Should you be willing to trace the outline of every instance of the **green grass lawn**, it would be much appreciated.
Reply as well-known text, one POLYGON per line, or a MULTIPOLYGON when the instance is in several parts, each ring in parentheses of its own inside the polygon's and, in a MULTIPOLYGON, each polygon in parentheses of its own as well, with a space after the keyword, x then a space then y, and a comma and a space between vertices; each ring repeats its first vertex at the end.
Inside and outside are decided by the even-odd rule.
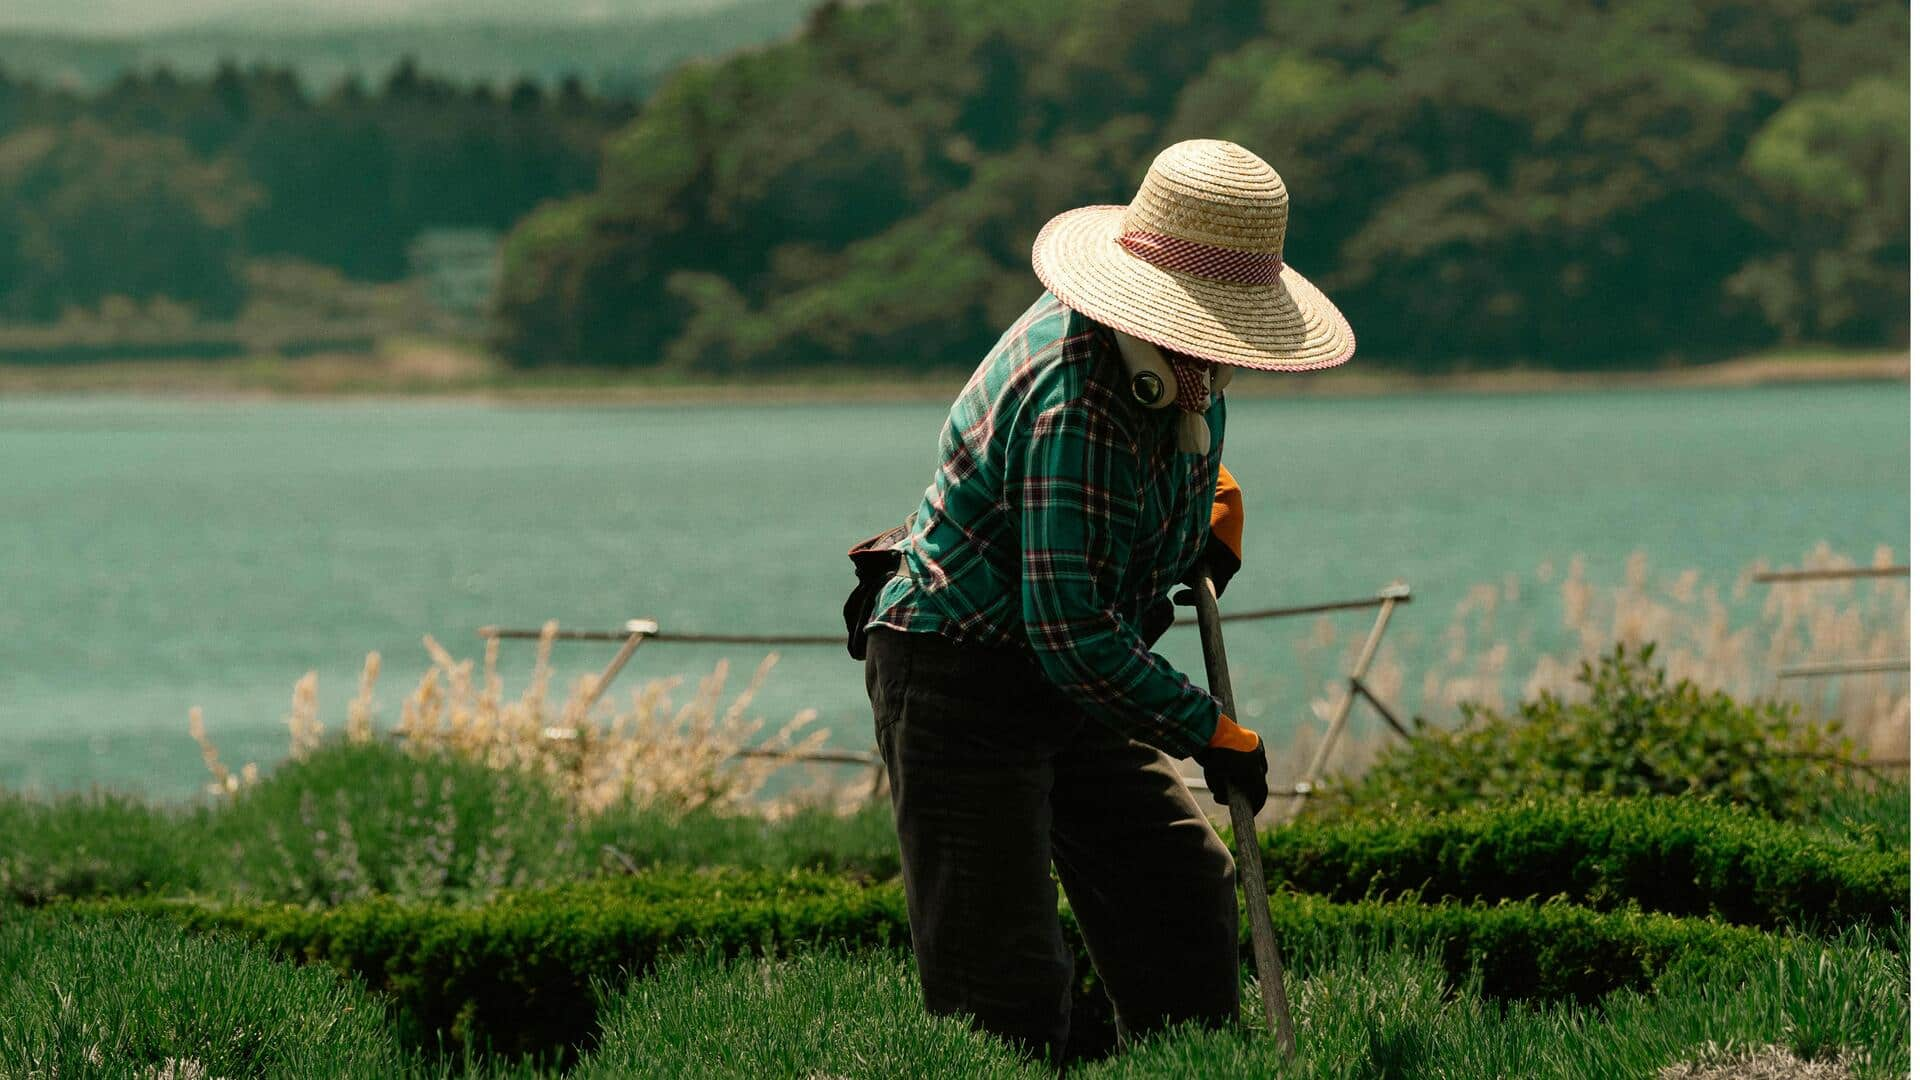
MULTIPOLYGON (((570 1068, 529 1061, 456 1064, 407 1051, 387 1026, 382 1004, 357 981, 275 958, 269 949, 224 935, 199 934, 140 918, 101 922, 43 914, 12 921, 0 935, 0 1057, 50 1076, 470 1076, 748 1078, 785 1076, 1042 1078, 1048 1071, 956 1018, 935 1018, 921 1011, 911 959, 897 950, 806 949, 775 959, 695 949, 669 958, 648 975, 605 988, 596 1044, 570 1068)), ((1660 979, 1645 993, 1618 991, 1589 1006, 1504 1004, 1482 996, 1476 976, 1457 979, 1431 950, 1355 937, 1325 943, 1321 955, 1293 956, 1289 984, 1299 1052, 1286 1068, 1264 1027, 1256 986, 1247 983, 1240 1029, 1174 1029, 1072 1072, 1089 1080, 1161 1077, 1540 1077, 1653 1076, 1664 1066, 1778 1050, 1803 1061, 1843 1063, 1858 1077, 1907 1075, 1907 931, 1848 932, 1827 940, 1796 935, 1767 964, 1689 971, 1660 979)))
POLYGON ((225 935, 194 935, 159 921, 132 918, 104 921, 13 915, 0 929, 0 1076, 82 1077, 393 1076, 405 1061, 388 1027, 382 1003, 362 987, 324 968, 283 963, 258 945, 225 935))
MULTIPOLYGON (((0 793, 0 1077, 655 1077, 1041 1077, 1046 1071, 958 1020, 924 1014, 910 956, 890 818, 883 803, 848 817, 808 812, 779 821, 622 807, 582 818, 538 782, 449 757, 413 757, 388 746, 329 744, 231 798, 177 807, 98 793, 44 800, 0 793)), ((1663 1069, 1774 1054, 1874 1078, 1907 1074, 1909 799, 1906 783, 1838 790, 1793 820, 1693 797, 1554 797, 1422 814, 1366 813, 1263 836, 1300 1044, 1297 1060, 1283 1073, 1249 982, 1242 1027, 1175 1031, 1074 1066, 1079 1077, 1656 1077, 1663 1069)), ((1103 1000, 1089 970, 1081 1004, 1103 1000)))

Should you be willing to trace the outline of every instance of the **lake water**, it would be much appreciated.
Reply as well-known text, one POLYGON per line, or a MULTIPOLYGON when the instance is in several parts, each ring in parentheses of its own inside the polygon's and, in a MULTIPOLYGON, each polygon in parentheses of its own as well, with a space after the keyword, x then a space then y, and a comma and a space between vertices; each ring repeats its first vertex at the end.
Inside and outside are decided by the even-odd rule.
MULTIPOLYGON (((87 398, 0 401, 0 786, 65 789, 97 782, 159 794, 188 793, 204 778, 185 718, 197 703, 228 762, 279 760, 290 688, 307 669, 319 670, 323 720, 338 728, 367 650, 385 656, 379 715, 388 722, 425 663, 422 634, 475 656, 479 624, 610 627, 643 615, 673 630, 835 632, 850 576, 845 547, 906 515, 931 476, 941 403, 554 408, 464 403, 212 403, 87 398)), ((1225 599, 1228 610, 1364 595, 1398 577, 1417 591, 1391 635, 1408 656, 1432 647, 1470 585, 1512 580, 1510 616, 1551 626, 1559 600, 1534 571, 1584 554, 1595 578, 1616 577, 1630 551, 1647 551, 1656 573, 1692 568, 1728 584, 1756 557, 1793 565, 1820 540, 1859 561, 1883 543, 1908 558, 1908 390, 1876 384, 1747 389, 1234 401, 1225 457, 1247 491, 1247 565, 1225 599)), ((839 746, 868 747, 871 724, 858 667, 838 648, 788 648, 756 703, 771 722, 815 706, 839 746)), ((1298 671, 1300 625, 1263 622, 1229 628, 1243 710, 1271 739, 1303 721, 1306 697, 1338 670, 1298 671)), ((650 644, 623 677, 698 676, 726 656, 739 683, 766 650, 650 644)), ((561 645, 564 672, 598 669, 610 645, 561 645)), ((524 673, 532 647, 507 644, 509 690, 524 673)), ((1167 655, 1197 674, 1197 649, 1181 634, 1167 655)), ((1364 630, 1363 614, 1344 616, 1343 630, 1364 630)))

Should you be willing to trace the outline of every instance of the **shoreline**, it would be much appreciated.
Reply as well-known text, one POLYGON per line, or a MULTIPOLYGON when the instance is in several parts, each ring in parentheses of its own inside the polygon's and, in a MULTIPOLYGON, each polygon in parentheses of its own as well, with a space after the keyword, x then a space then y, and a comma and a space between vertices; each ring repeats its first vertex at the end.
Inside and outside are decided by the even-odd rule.
MULTIPOLYGON (((297 360, 131 361, 70 366, 0 365, 0 397, 133 396, 200 401, 325 400, 412 400, 525 405, 794 404, 933 402, 950 400, 971 369, 953 368, 921 375, 870 374, 853 368, 707 380, 649 371, 622 373, 594 369, 518 372, 484 356, 442 344, 398 344, 374 354, 320 355, 297 360)), ((1240 398, 1360 398, 1430 393, 1503 395, 1576 391, 1729 388, 1856 382, 1905 383, 1910 377, 1910 353, 1903 351, 1849 353, 1764 354, 1696 365, 1629 371, 1570 371, 1518 368, 1424 374, 1396 371, 1341 370, 1292 379, 1243 376, 1233 388, 1240 398)))

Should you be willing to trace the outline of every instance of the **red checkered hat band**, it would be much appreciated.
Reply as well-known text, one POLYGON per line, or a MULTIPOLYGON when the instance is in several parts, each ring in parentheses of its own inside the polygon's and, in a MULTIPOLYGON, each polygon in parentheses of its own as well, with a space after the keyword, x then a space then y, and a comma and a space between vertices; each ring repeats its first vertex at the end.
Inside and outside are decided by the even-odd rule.
POLYGON ((1163 269, 1182 272, 1209 279, 1238 284, 1271 284, 1279 280, 1284 258, 1278 253, 1254 252, 1224 247, 1153 232, 1135 230, 1126 232, 1118 238, 1118 243, 1135 257, 1163 269))

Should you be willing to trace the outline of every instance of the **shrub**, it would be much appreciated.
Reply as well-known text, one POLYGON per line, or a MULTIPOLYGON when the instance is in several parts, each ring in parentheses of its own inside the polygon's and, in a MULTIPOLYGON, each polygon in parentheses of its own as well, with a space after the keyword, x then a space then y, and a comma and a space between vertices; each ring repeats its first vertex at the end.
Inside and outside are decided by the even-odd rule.
POLYGON ((1615 988, 1645 989, 1655 976, 1671 968, 1705 965, 1766 955, 1773 939, 1760 931, 1707 920, 1626 911, 1600 912, 1567 903, 1425 904, 1403 900, 1344 903, 1298 894, 1277 896, 1272 904, 1273 923, 1284 948, 1348 937, 1380 943, 1432 947, 1450 974, 1460 978, 1477 966, 1487 995, 1505 999, 1570 999, 1588 1002, 1615 988))
MULTIPOLYGON (((445 1041, 456 1049, 537 1052, 581 1044, 593 1034, 593 984, 648 970, 659 957, 700 943, 727 954, 777 952, 799 944, 904 945, 908 939, 904 898, 898 881, 868 886, 822 874, 662 871, 504 896, 483 906, 406 903, 382 897, 324 910, 285 905, 207 905, 150 899, 77 905, 101 917, 157 912, 193 928, 232 930, 260 940, 292 958, 330 963, 391 994, 406 1038, 422 1047, 445 1041)), ((1401 901, 1343 904, 1309 896, 1283 895, 1274 902, 1275 925, 1287 950, 1311 957, 1341 935, 1432 945, 1452 973, 1463 974, 1481 958, 1490 994, 1516 998, 1595 996, 1617 986, 1641 986, 1670 965, 1758 954, 1770 940, 1760 932, 1708 921, 1629 912, 1602 913, 1567 905, 1423 905, 1401 901)), ((1068 919, 1068 940, 1079 950, 1077 931, 1068 919)))
POLYGON ((323 910, 285 905, 208 905, 152 900, 102 904, 86 909, 111 918, 125 912, 162 914, 192 928, 231 930, 261 940, 284 955, 362 974, 372 987, 392 995, 403 1035, 418 1046, 447 1045, 457 1050, 521 1053, 573 1046, 592 1036, 594 1015, 593 983, 647 970, 659 956, 700 941, 727 952, 776 950, 800 942, 888 944, 907 940, 903 897, 897 886, 863 886, 821 874, 756 874, 662 872, 504 895, 485 906, 454 906, 373 898, 323 910))
POLYGON ((1521 705, 1519 717, 1508 717, 1479 705, 1463 704, 1464 724, 1456 731, 1421 725, 1410 740, 1387 747, 1361 778, 1336 780, 1327 810, 1346 815, 1389 808, 1442 809, 1553 792, 1585 792, 1612 795, 1710 795, 1787 820, 1811 817, 1832 801, 1855 758, 1849 741, 1836 736, 1838 722, 1815 725, 1796 721, 1792 707, 1775 703, 1742 706, 1723 692, 1706 692, 1689 680, 1669 683, 1663 669, 1652 666, 1653 645, 1631 652, 1619 645, 1597 665, 1584 661, 1577 682, 1589 691, 1588 700, 1574 704, 1549 691, 1521 705))
POLYGON ((261 946, 225 935, 187 935, 175 926, 136 917, 97 922, 37 915, 10 919, 0 929, 0 1073, 11 1076, 237 1077, 241 1076, 392 1077, 402 1069, 402 1057, 385 1026, 382 1006, 360 986, 319 968, 299 968, 273 959, 261 946))
MULTIPOLYGON (((1249 992, 1242 1011, 1252 1022, 1239 1030, 1167 1032, 1083 1072, 1087 1080, 1143 1080, 1168 1076, 1203 1076, 1225 1080, 1268 1080, 1273 1077, 1356 1080, 1383 1076, 1526 1077, 1542 1080, 1586 1080, 1591 1077, 1652 1077, 1679 1063, 1757 1057, 1769 1050, 1778 1066, 1797 1061, 1844 1062, 1850 1076, 1905 1077, 1908 1064, 1907 942, 1904 923, 1891 944, 1857 929, 1829 941, 1789 937, 1760 963, 1692 965, 1655 978, 1648 992, 1613 991, 1589 1007, 1555 1002, 1540 1008, 1502 1008, 1482 995, 1477 976, 1460 976, 1431 948, 1348 939, 1334 955, 1288 985, 1296 1033, 1296 1060, 1286 1069, 1262 1025, 1259 1001, 1249 992)), ((1705 1075, 1780 1076, 1814 1074, 1778 1069, 1705 1075)))
POLYGON ((873 802, 848 815, 821 806, 791 807, 779 817, 623 803, 582 815, 537 775, 489 767, 463 755, 434 750, 407 751, 384 742, 329 741, 319 743, 259 780, 225 786, 209 805, 174 807, 104 792, 45 799, 0 792, 0 900, 32 905, 58 899, 208 892, 226 896, 330 905, 384 893, 407 899, 481 900, 505 887, 530 887, 644 868, 729 866, 763 870, 818 869, 875 881, 898 874, 898 852, 886 804, 873 802))
POLYGON ((710 867, 726 866, 760 870, 819 870, 875 881, 899 875, 899 857, 890 808, 883 802, 871 802, 845 816, 823 808, 807 808, 777 819, 703 811, 677 812, 654 807, 616 806, 586 819, 581 826, 581 848, 589 854, 599 854, 601 868, 710 867))
POLYGON ((555 882, 581 869, 573 824, 564 801, 537 777, 501 771, 448 754, 412 754, 381 744, 329 742, 282 766, 257 784, 241 787, 212 815, 205 841, 222 860, 212 884, 262 898, 336 904, 381 893, 410 898, 484 898, 502 889, 555 882))
POLYGON ((41 800, 17 794, 0 793, 0 899, 35 905, 53 899, 137 894, 195 888, 202 880, 202 861, 187 828, 204 823, 200 814, 151 806, 135 798, 101 791, 41 800))
POLYGON ((1588 797, 1528 798, 1509 804, 1444 813, 1431 817, 1312 825, 1272 830, 1261 837, 1270 883, 1343 900, 1416 890, 1431 899, 1500 900, 1559 895, 1602 910, 1627 905, 1678 915, 1715 916, 1735 923, 1829 929, 1857 922, 1883 926, 1904 913, 1908 899, 1908 857, 1845 842, 1736 807, 1678 798, 1614 799, 1588 797))
POLYGON ((962 1017, 933 1017, 923 1010, 911 960, 901 954, 814 950, 785 960, 737 959, 732 962, 713 952, 670 958, 647 978, 635 980, 604 1005, 599 1048, 570 1075, 585 1080, 645 1076, 659 1080, 824 1076, 855 1078, 963 1077, 1042 1079, 1049 1071, 1023 1060, 1015 1050, 972 1029, 962 1017))

